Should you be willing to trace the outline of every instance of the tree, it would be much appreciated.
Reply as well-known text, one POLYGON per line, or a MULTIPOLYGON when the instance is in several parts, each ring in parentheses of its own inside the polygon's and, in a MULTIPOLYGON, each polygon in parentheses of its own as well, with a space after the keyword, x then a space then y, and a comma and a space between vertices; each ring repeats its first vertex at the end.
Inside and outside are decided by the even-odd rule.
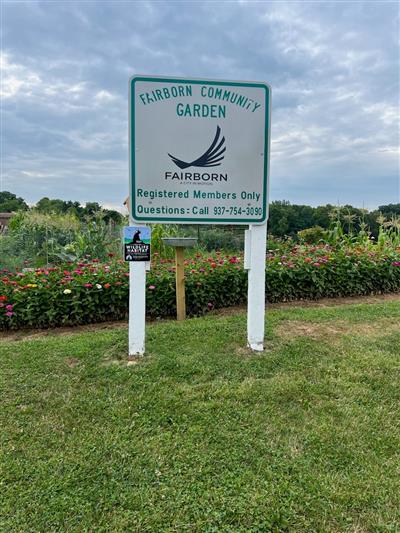
POLYGON ((64 213, 66 210, 65 204, 67 203, 60 199, 49 199, 48 197, 44 197, 36 203, 36 208, 39 212, 47 214, 53 213, 60 214, 64 213))
POLYGON ((398 204, 390 204, 377 207, 379 211, 386 217, 396 216, 394 215, 400 216, 400 203, 396 203, 398 204))
POLYGON ((22 197, 18 197, 13 193, 6 191, 2 191, 0 194, 0 212, 12 212, 22 210, 28 210, 28 206, 22 197))

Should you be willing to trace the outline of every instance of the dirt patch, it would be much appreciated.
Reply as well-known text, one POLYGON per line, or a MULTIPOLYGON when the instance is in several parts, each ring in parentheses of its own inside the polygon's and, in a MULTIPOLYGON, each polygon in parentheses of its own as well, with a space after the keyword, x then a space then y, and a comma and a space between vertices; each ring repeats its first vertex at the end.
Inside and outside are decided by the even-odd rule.
POLYGON ((376 320, 373 322, 356 324, 343 321, 321 322, 311 322, 291 320, 285 321, 277 327, 275 331, 281 338, 306 337, 317 340, 328 338, 332 340, 333 336, 338 338, 343 335, 353 335, 367 337, 377 337, 400 330, 399 322, 395 319, 391 318, 387 319, 376 320))
POLYGON ((74 368, 80 364, 80 360, 74 357, 69 357, 64 360, 69 368, 74 368))
POLYGON ((111 321, 113 322, 98 323, 74 326, 56 327, 57 328, 38 330, 26 329, 15 331, 0 331, 0 341, 21 341, 34 340, 48 336, 67 336, 72 334, 97 331, 104 331, 118 329, 123 329, 128 327, 127 321, 111 321))
MULTIPOLYGON (((306 308, 315 307, 313 308, 329 307, 342 305, 359 304, 373 304, 394 301, 400 301, 400 294, 384 294, 380 295, 353 297, 329 298, 324 298, 317 300, 296 300, 287 302, 271 303, 266 303, 266 310, 275 310, 295 307, 306 308)), ((247 310, 247 304, 218 309, 209 313, 209 315, 215 315, 230 316, 239 312, 243 312, 247 310)))
POLYGON ((314 307, 318 308, 323 307, 329 307, 341 305, 358 304, 374 304, 395 301, 400 302, 400 294, 394 293, 396 294, 387 294, 368 296, 351 297, 331 298, 323 298, 319 300, 299 300, 290 302, 286 302, 267 304, 267 309, 280 309, 290 307, 314 307))
POLYGON ((143 356, 136 356, 138 357, 130 356, 126 357, 125 353, 124 356, 120 358, 106 358, 101 362, 101 366, 104 366, 108 367, 110 366, 127 367, 135 366, 142 362, 143 362, 143 356))
POLYGON ((237 346, 236 349, 236 354, 242 357, 250 357, 261 353, 263 352, 256 352, 250 349, 249 347, 237 346))

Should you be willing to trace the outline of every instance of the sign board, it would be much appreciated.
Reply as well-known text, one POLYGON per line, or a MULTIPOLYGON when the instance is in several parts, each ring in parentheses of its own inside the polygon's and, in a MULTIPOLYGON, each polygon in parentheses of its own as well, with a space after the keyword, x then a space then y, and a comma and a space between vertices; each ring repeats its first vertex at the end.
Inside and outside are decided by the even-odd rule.
POLYGON ((266 83, 135 76, 130 81, 130 183, 131 217, 138 222, 155 222, 231 224, 262 224, 267 220, 270 129, 270 88, 266 83))
POLYGON ((150 261, 151 229, 145 226, 131 226, 123 228, 124 257, 125 261, 150 261))

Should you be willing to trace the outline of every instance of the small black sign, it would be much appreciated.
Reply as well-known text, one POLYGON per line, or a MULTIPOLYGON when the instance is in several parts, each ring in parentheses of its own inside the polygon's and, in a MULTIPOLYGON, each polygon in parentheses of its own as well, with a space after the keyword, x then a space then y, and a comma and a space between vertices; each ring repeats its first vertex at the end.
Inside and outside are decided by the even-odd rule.
POLYGON ((151 231, 150 227, 142 226, 130 226, 128 227, 124 227, 123 235, 124 245, 124 257, 125 261, 150 261, 150 253, 151 231))

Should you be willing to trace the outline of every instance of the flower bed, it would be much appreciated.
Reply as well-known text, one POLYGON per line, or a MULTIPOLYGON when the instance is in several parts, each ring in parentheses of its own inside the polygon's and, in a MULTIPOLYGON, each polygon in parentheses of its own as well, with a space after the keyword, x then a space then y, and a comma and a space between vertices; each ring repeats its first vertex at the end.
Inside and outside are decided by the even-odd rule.
MULTIPOLYGON (((100 263, 95 259, 58 267, 37 269, 26 272, 11 273, 4 270, 0 272, 0 329, 15 329, 23 327, 49 327, 91 323, 126 318, 128 306, 128 267, 124 262, 110 258, 110 263, 100 263)), ((328 246, 295 246, 284 255, 278 251, 267 254, 266 282, 266 298, 271 302, 383 293, 400 291, 400 249, 360 249, 354 248, 335 250, 328 246)), ((198 254, 185 262, 187 314, 192 316, 204 314, 209 310, 244 303, 247 296, 247 273, 243 270, 243 257, 217 253, 211 256, 198 254)), ((152 269, 147 276, 147 315, 152 318, 174 316, 176 312, 175 299, 175 271, 173 261, 160 259, 156 254, 153 259, 152 269)))

